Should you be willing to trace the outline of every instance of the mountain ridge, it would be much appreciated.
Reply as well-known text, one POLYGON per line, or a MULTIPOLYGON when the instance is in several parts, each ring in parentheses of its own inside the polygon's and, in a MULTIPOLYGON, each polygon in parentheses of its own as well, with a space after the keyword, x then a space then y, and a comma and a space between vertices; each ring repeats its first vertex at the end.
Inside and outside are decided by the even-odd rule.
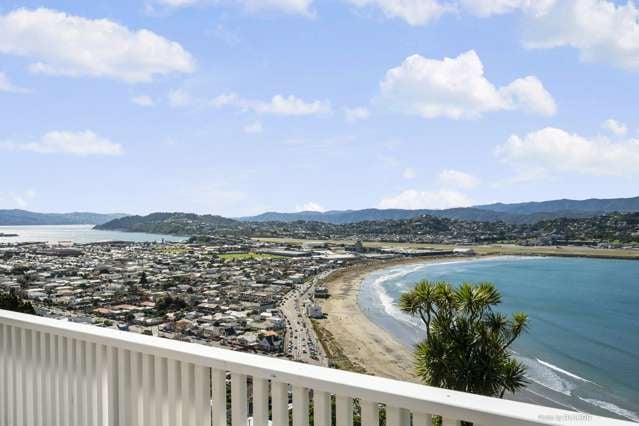
POLYGON ((48 225, 74 225, 78 224, 91 225, 99 225, 117 219, 128 216, 128 214, 122 213, 103 214, 99 213, 85 212, 55 213, 40 213, 19 209, 0 209, 0 226, 48 225))

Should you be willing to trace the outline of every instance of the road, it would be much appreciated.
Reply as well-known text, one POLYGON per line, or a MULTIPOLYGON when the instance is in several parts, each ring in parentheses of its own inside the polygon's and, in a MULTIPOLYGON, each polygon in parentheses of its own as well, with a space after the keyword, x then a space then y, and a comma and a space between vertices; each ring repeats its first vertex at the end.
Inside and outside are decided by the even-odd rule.
POLYGON ((320 343, 315 333, 310 320, 306 314, 304 306, 304 300, 311 299, 314 291, 315 285, 328 274, 323 273, 303 284, 298 286, 286 295, 281 304, 280 309, 286 320, 285 353, 291 355, 294 360, 317 365, 328 366, 328 360, 320 343))

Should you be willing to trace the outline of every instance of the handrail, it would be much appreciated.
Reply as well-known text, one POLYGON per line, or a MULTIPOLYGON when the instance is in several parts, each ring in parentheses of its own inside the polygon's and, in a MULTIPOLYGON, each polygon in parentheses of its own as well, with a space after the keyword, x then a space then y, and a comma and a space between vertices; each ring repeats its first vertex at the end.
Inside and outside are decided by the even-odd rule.
MULTIPOLYGON (((144 356, 158 357, 208 368, 214 371, 230 372, 238 377, 250 377, 291 386, 363 401, 368 401, 417 413, 430 413, 452 419, 459 419, 481 425, 565 425, 568 418, 573 425, 637 425, 632 422, 588 415, 531 404, 493 398, 361 374, 332 369, 285 360, 127 332, 0 310, 0 332, 5 331, 5 340, 0 340, 0 362, 8 355, 2 346, 7 340, 6 329, 29 330, 30 332, 115 348, 144 356)), ((0 382, 0 390, 5 385, 0 382)))

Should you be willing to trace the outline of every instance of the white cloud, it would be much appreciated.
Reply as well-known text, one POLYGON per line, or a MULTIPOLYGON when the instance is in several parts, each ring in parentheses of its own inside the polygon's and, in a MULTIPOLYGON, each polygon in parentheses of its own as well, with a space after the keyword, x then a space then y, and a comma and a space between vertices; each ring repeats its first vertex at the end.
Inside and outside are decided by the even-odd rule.
MULTIPOLYGON (((251 13, 257 13, 263 11, 275 11, 290 14, 297 14, 305 16, 313 16, 312 8, 313 0, 230 0, 224 3, 233 4, 241 7, 245 10, 251 13)), ((176 8, 192 6, 206 3, 206 0, 157 0, 157 3, 167 6, 176 8)), ((221 2, 212 2, 216 4, 221 2)))
POLYGON ((87 130, 78 132, 60 131, 52 131, 45 134, 38 141, 24 144, 19 144, 12 142, 0 142, 0 148, 12 150, 25 151, 30 151, 45 154, 54 154, 58 153, 63 154, 79 156, 100 155, 113 156, 122 155, 124 152, 121 146, 97 135, 91 131, 87 130))
POLYGON ((445 13, 455 9, 451 6, 437 0, 347 0, 351 3, 358 7, 374 6, 378 8, 387 16, 393 18, 399 18, 414 26, 427 24, 432 21, 438 18, 445 13))
POLYGON ((521 10, 536 15, 540 15, 547 12, 550 7, 558 0, 460 0, 461 5, 465 10, 474 15, 484 17, 512 12, 517 10, 521 10))
POLYGON ((246 133, 253 134, 262 133, 263 131, 263 127, 261 122, 257 121, 246 125, 242 130, 246 133))
POLYGON ((26 57, 35 61, 30 66, 31 72, 78 77, 82 76, 99 77, 109 77, 131 82, 142 82, 152 80, 154 76, 175 72, 190 73, 194 68, 194 62, 190 54, 179 44, 166 39, 148 30, 132 31, 121 25, 107 19, 89 19, 43 8, 33 10, 19 9, 0 16, 0 53, 26 57))
POLYGON ((471 200, 465 195, 459 192, 450 190, 426 191, 411 190, 406 190, 395 196, 385 198, 379 203, 379 207, 384 209, 388 208, 411 209, 443 209, 455 207, 464 207, 472 205, 471 200))
POLYGON ((265 10, 273 10, 289 14, 297 14, 307 16, 312 16, 313 12, 311 8, 313 0, 237 0, 237 2, 250 12, 257 12, 265 10))
POLYGON ((611 118, 602 123, 602 127, 617 136, 625 136, 628 130, 627 125, 623 123, 611 118))
POLYGON ((232 106, 240 109, 246 111, 250 110, 258 114, 281 115, 286 116, 320 115, 329 114, 332 110, 330 102, 326 101, 306 101, 293 95, 286 96, 278 95, 273 96, 271 100, 267 101, 247 99, 239 97, 236 93, 227 93, 218 96, 208 103, 215 108, 220 108, 228 106, 232 106))
POLYGON ((365 120, 370 117, 370 113, 368 109, 364 107, 358 107, 350 108, 346 107, 344 110, 345 119, 347 122, 352 123, 361 120, 365 120))
POLYGON ((8 78, 4 73, 0 72, 0 92, 5 91, 3 92, 20 93, 29 93, 31 90, 19 87, 10 82, 8 78))
POLYGON ((35 198, 36 194, 34 190, 25 190, 27 191, 15 192, 0 192, 0 204, 10 208, 15 207, 22 209, 26 208, 35 198))
POLYGON ((139 106, 146 107, 154 106, 155 104, 154 100, 149 96, 147 95, 137 95, 139 96, 134 96, 131 98, 131 102, 139 106))
POLYGON ((596 138, 590 139, 555 128, 548 127, 528 134, 523 138, 513 134, 506 143, 497 147, 496 154, 500 160, 520 170, 535 170, 537 174, 550 173, 574 173, 597 176, 639 176, 639 140, 630 140, 618 142, 612 142, 605 138, 596 138))
POLYGON ((450 188, 469 189, 476 188, 479 184, 479 179, 471 175, 457 170, 445 169, 438 176, 438 181, 442 186, 450 188))
POLYGON ((403 178, 409 180, 415 179, 417 177, 417 173, 416 172, 413 168, 409 167, 407 168, 405 168, 402 175, 403 178))
POLYGON ((186 91, 182 89, 169 90, 168 97, 169 106, 179 108, 188 106, 193 103, 193 99, 191 95, 186 91))
POLYGON ((314 202, 308 202, 300 206, 296 206, 296 211, 304 211, 323 212, 327 210, 322 207, 322 206, 314 202))
POLYGON ((629 0, 626 4, 617 5, 610 0, 563 0, 557 2, 545 13, 534 16, 529 16, 526 22, 527 34, 524 46, 531 48, 543 48, 572 47, 579 50, 581 60, 585 62, 607 63, 620 68, 639 71, 639 10, 633 0, 629 0))
POLYGON ((530 76, 518 79, 503 87, 498 88, 485 77, 483 65, 477 53, 472 50, 462 54, 455 58, 445 58, 441 60, 431 59, 418 55, 410 56, 398 67, 389 70, 380 85, 381 94, 377 101, 393 111, 429 118, 445 117, 454 119, 477 118, 487 112, 506 110, 522 110, 541 115, 548 116, 556 114, 556 105, 553 98, 536 77, 530 76))

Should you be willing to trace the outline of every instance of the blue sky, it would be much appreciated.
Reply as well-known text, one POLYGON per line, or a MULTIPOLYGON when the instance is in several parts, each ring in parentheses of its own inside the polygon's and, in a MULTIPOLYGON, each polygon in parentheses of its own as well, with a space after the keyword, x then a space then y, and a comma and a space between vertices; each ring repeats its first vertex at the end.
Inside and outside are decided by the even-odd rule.
POLYGON ((639 11, 635 2, 596 0, 216 0, 3 1, 0 10, 0 208, 24 208, 37 211, 86 211, 144 213, 155 211, 187 211, 238 216, 270 210, 284 211, 378 207, 442 208, 500 201, 509 202, 563 198, 639 196, 639 11))

